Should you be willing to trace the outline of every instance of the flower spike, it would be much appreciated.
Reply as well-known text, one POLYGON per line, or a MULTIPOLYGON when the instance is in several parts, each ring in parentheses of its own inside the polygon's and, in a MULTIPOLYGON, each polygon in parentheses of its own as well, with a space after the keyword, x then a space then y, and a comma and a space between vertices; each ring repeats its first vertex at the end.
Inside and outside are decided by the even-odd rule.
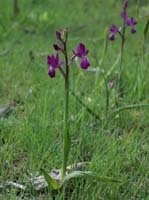
POLYGON ((123 9, 121 13, 121 16, 124 22, 122 27, 123 28, 119 29, 114 25, 116 24, 112 24, 112 25, 109 30, 110 31, 109 40, 113 41, 115 40, 115 36, 118 32, 121 37, 126 37, 124 36, 125 32, 124 34, 126 28, 129 26, 131 26, 131 32, 133 35, 136 31, 135 26, 137 23, 138 22, 134 20, 132 16, 130 19, 129 19, 127 15, 128 1, 129 0, 125 0, 123 5, 123 9))

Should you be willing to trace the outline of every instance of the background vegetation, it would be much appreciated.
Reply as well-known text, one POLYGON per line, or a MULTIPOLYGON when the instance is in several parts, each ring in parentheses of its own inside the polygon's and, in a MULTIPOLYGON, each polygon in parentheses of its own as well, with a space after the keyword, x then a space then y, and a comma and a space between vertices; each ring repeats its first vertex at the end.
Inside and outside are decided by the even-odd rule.
MULTIPOLYGON (((147 156, 148 151, 149 113, 146 107, 135 108, 122 111, 108 119, 105 126, 106 98, 106 93, 103 76, 103 69, 108 72, 107 83, 111 82, 115 83, 119 67, 118 56, 120 49, 120 40, 117 36, 116 42, 108 42, 108 47, 103 66, 99 64, 103 53, 104 37, 104 32, 112 23, 121 24, 119 15, 123 1, 101 0, 58 0, 37 0, 19 1, 19 13, 14 15, 11 0, 0 1, 0 108, 10 103, 15 106, 14 110, 7 115, 0 116, 0 185, 4 183, 7 179, 27 185, 29 177, 28 172, 39 175, 39 169, 42 167, 49 171, 54 168, 61 168, 62 158, 62 137, 63 115, 63 102, 64 96, 63 79, 57 71, 56 79, 50 79, 47 74, 48 70, 46 59, 47 55, 53 53, 52 44, 56 42, 55 35, 55 31, 68 27, 69 31, 69 43, 70 55, 80 41, 84 42, 90 51, 89 56, 92 67, 98 69, 94 71, 84 71, 78 68, 75 64, 71 68, 71 88, 79 95, 80 99, 88 105, 99 117, 100 121, 90 114, 86 110, 72 95, 70 98, 70 113, 72 145, 71 153, 69 159, 70 164, 75 162, 84 161, 89 161, 92 163, 86 167, 89 170, 95 171, 102 176, 107 176, 122 180, 122 184, 113 184, 102 182, 96 182, 92 180, 84 181, 75 181, 75 186, 72 192, 68 193, 68 199, 91 200, 99 199, 112 200, 126 200, 130 199, 147 200, 148 198, 147 187, 149 179, 148 175, 147 156)), ((137 32, 133 37, 128 30, 124 56, 124 61, 125 69, 123 77, 125 93, 120 102, 120 107, 135 104, 145 104, 149 103, 149 62, 148 58, 149 54, 149 42, 148 37, 145 43, 145 50, 143 52, 143 33, 145 25, 147 21, 147 17, 143 17, 142 9, 148 6, 146 1, 141 1, 138 7, 137 1, 131 1, 129 8, 130 15, 138 19, 137 32)), ((50 199, 49 193, 35 193, 32 191, 28 191, 28 195, 21 194, 17 195, 15 189, 8 192, 4 191, 0 192, 0 199, 32 199, 33 195, 37 199, 50 199)), ((115 91, 114 87, 110 89, 110 112, 116 109, 115 104, 115 91)), ((62 199, 61 194, 57 194, 55 199, 62 199)))

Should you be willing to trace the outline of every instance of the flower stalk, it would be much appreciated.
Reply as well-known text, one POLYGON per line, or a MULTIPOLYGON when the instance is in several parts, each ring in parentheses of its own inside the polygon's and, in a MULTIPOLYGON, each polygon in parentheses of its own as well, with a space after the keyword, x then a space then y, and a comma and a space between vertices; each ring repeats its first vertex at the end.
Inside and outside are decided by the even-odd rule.
POLYGON ((63 180, 66 174, 66 171, 67 163, 69 155, 70 148, 70 144, 69 127, 69 117, 68 119, 69 113, 69 66, 68 61, 67 48, 67 44, 65 41, 64 46, 64 53, 66 69, 65 80, 64 78, 65 82, 65 101, 64 118, 64 124, 63 141, 63 156, 62 173, 62 178, 63 180))
POLYGON ((126 31, 125 20, 123 23, 123 29, 121 35, 120 33, 121 39, 121 44, 120 59, 120 66, 119 70, 118 85, 118 90, 119 96, 123 96, 123 83, 122 79, 123 75, 123 55, 124 51, 125 39, 125 29, 126 31))
POLYGON ((19 13, 18 0, 13 0, 13 7, 14 15, 17 15, 19 13))

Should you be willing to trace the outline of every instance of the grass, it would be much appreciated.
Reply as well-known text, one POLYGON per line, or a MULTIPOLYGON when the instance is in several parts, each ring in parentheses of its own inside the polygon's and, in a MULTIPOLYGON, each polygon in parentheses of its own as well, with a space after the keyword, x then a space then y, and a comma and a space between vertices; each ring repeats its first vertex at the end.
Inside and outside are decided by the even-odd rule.
MULTIPOLYGON (((69 37, 69 49, 75 49, 79 42, 83 41, 90 50, 89 57, 92 67, 98 67, 102 56, 104 40, 104 30, 114 23, 120 24, 119 13, 121 9, 121 3, 114 1, 90 1, 84 0, 80 2, 79 0, 74 1, 62 0, 57 1, 47 0, 43 2, 39 0, 34 5, 31 1, 20 1, 20 14, 13 17, 12 6, 8 0, 0 1, 0 43, 1 41, 0 54, 4 53, 0 58, 0 107, 14 101, 16 104, 14 111, 9 115, 0 118, 0 184, 2 184, 7 180, 13 181, 27 185, 28 181, 28 171, 40 175, 39 171, 41 167, 49 171, 54 168, 61 168, 62 158, 62 139, 64 94, 63 79, 58 72, 55 79, 50 79, 47 74, 46 55, 53 53, 52 44, 56 42, 55 35, 56 30, 66 27, 70 28, 69 37)), ((92 180, 83 181, 79 180, 73 182, 74 188, 72 192, 68 193, 68 199, 91 200, 97 199, 114 200, 126 200, 130 199, 137 200, 148 200, 148 148, 149 116, 148 107, 138 107, 131 109, 124 110, 109 118, 105 127, 106 95, 104 82, 102 73, 84 71, 72 65, 71 78, 71 88, 79 95, 81 100, 95 112, 100 117, 101 121, 97 121, 73 96, 70 96, 70 132, 73 143, 69 159, 69 164, 81 161, 89 161, 92 163, 85 169, 94 171, 98 173, 102 176, 108 176, 116 179, 123 180, 121 184, 114 183, 99 182, 92 180)), ((128 38, 126 42, 124 57, 124 61, 125 69, 123 79, 125 87, 125 94, 120 103, 120 107, 136 104, 149 104, 149 98, 148 94, 149 88, 148 70, 149 40, 146 41, 146 51, 142 58, 142 46, 143 32, 146 18, 138 18, 137 33, 133 36, 127 32, 128 38)), ((108 73, 107 80, 109 81, 118 75, 119 64, 116 60, 120 49, 120 42, 118 38, 114 43, 108 43, 108 47, 103 66, 108 73)), ((14 188, 10 192, 2 191, 0 194, 0 199, 23 199, 24 194, 17 194, 14 188)), ((49 192, 41 193, 34 193, 31 189, 24 198, 29 199, 33 196, 40 200, 51 198, 49 192)), ((115 106, 115 100, 116 92, 114 88, 110 90, 110 113, 117 108, 115 106)), ((136 6, 133 0, 129 8, 129 13, 137 18, 136 6)), ((56 194, 56 199, 62 199, 62 193, 56 194)), ((148 5, 146 1, 142 6, 148 5)))

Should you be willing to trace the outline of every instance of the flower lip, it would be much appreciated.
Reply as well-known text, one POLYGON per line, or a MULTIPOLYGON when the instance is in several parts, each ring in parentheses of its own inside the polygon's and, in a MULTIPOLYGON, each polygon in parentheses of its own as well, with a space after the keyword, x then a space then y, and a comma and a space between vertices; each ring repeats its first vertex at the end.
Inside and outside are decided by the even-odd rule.
POLYGON ((131 32, 132 34, 136 33, 136 29, 133 27, 132 26, 131 32))
POLYGON ((109 36, 109 40, 114 41, 115 39, 115 34, 111 33, 109 36))
POLYGON ((49 67, 49 69, 48 73, 51 78, 54 78, 55 76, 55 69, 53 67, 49 67))
POLYGON ((82 69, 87 69, 90 65, 90 63, 86 57, 83 57, 81 62, 80 65, 82 69))
POLYGON ((86 56, 88 54, 89 50, 84 47, 86 46, 82 43, 79 43, 78 48, 77 46, 77 51, 73 51, 74 55, 78 57, 82 57, 81 58, 86 56))

